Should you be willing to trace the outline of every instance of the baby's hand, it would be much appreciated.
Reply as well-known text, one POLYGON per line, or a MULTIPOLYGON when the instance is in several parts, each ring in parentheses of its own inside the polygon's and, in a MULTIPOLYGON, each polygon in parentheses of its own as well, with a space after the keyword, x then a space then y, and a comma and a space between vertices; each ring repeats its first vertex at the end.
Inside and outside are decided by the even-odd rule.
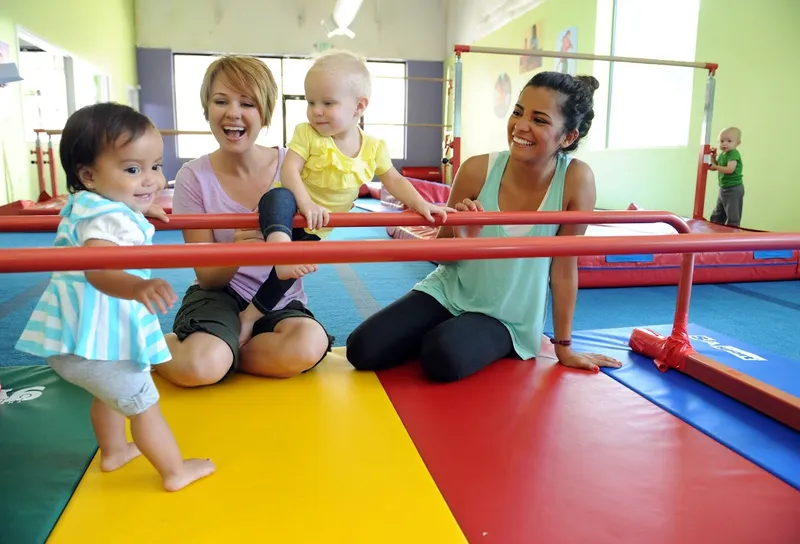
POLYGON ((157 205, 153 204, 146 210, 144 214, 146 217, 150 217, 162 220, 164 222, 169 222, 169 217, 163 208, 157 205))
POLYGON ((134 288, 133 299, 145 305, 145 306, 152 315, 156 313, 154 305, 158 307, 162 314, 165 314, 170 307, 177 301, 177 297, 169 283, 159 278, 152 279, 143 281, 134 288))
POLYGON ((426 201, 414 210, 431 222, 435 222, 434 215, 441 215, 443 223, 446 222, 447 216, 447 212, 456 212, 457 210, 448 206, 442 207, 426 201))
POLYGON ((309 203, 298 206, 298 210, 306 219, 308 228, 312 230, 317 230, 327 225, 330 219, 330 212, 325 208, 310 201, 309 203))

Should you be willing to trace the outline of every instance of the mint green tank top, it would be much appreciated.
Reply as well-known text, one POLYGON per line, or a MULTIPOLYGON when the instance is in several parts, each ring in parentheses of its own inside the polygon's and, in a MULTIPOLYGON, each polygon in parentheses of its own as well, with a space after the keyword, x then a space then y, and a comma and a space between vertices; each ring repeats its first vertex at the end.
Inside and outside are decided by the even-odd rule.
MULTIPOLYGON (((415 285, 414 289, 432 296, 455 316, 465 312, 481 313, 496 319, 505 325, 511 336, 516 353, 523 359, 532 359, 539 353, 547 309, 551 257, 544 258, 465 260, 441 265, 424 279, 415 285)), ((487 177, 478 198, 486 211, 499 211, 498 197, 501 179, 509 158, 509 151, 490 155, 487 177)), ((558 158, 555 173, 538 211, 562 211, 565 175, 572 156, 561 154, 558 158)), ((480 237, 556 236, 559 225, 506 226, 489 225, 482 229, 480 237)))

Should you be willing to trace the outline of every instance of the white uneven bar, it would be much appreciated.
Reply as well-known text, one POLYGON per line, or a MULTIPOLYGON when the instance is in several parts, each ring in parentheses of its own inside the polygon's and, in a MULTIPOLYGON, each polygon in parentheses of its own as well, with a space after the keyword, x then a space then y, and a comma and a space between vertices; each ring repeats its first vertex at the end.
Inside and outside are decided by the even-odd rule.
POLYGON ((713 66, 715 70, 717 65, 713 63, 676 61, 630 57, 626 57, 571 53, 555 51, 536 51, 528 49, 514 49, 476 46, 460 46, 456 45, 454 48, 457 54, 462 53, 484 53, 506 55, 573 59, 618 62, 639 64, 672 66, 708 69, 713 66))

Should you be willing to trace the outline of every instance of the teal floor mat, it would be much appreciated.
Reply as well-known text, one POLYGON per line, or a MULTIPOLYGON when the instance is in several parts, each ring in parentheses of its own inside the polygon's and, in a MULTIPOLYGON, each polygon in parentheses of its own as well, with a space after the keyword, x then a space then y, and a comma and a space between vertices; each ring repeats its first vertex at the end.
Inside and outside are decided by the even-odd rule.
POLYGON ((97 450, 97 445, 90 422, 91 395, 61 379, 48 366, 0 367, 0 487, 0 543, 44 543, 56 523, 97 450))

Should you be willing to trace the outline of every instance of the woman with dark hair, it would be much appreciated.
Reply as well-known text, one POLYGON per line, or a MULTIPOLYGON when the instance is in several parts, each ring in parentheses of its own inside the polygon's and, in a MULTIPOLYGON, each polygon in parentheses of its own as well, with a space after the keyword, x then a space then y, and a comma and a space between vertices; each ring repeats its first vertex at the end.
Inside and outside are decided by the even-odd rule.
MULTIPOLYGON (((419 357, 424 373, 432 380, 446 382, 461 380, 503 357, 535 358, 539 353, 547 306, 548 285, 552 291, 555 353, 562 365, 595 371, 601 366, 618 367, 621 363, 603 355, 574 352, 571 348, 572 321, 577 297, 578 280, 577 257, 475 260, 444 263, 401 298, 369 317, 352 332, 347 342, 347 358, 356 369, 378 371, 419 357)), ((596 199, 594 176, 589 165, 568 155, 588 133, 593 119, 593 94, 599 85, 595 78, 543 71, 534 76, 522 90, 507 124, 508 149, 501 152, 474 156, 465 161, 455 177, 448 205, 460 211, 593 211, 596 199)), ((499 237, 584 235, 587 225, 539 225, 499 226, 441 227, 437 237, 499 237)))

